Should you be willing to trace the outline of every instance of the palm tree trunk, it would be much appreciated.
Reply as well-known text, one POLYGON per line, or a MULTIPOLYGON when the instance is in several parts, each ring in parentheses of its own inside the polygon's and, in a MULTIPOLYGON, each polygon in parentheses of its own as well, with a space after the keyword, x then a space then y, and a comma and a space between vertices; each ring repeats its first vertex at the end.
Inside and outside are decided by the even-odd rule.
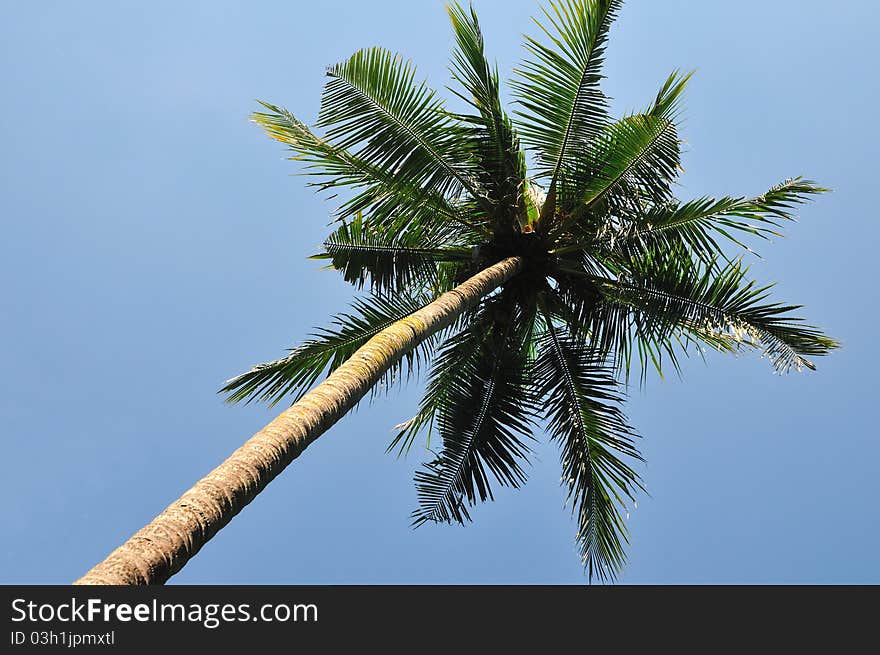
POLYGON ((429 336, 450 325, 467 309, 519 272, 524 262, 518 257, 511 257, 487 268, 426 306, 375 335, 318 386, 264 427, 217 467, 76 582, 81 585, 132 585, 161 584, 184 566, 191 557, 309 445, 351 409, 393 364, 429 336))

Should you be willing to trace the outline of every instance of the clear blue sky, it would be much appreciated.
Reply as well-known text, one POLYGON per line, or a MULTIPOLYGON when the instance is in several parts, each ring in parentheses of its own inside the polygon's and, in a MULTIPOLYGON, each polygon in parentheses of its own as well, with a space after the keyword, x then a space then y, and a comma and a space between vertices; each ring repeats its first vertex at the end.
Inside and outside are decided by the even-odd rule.
MULTIPOLYGON (((435 87, 446 85, 451 39, 442 3, 376 0, 369 2, 9 2, 0 4, 0 192, 2 303, 0 310, 0 493, 0 583, 65 583, 75 579, 186 489, 274 415, 265 406, 228 407, 215 392, 225 379, 259 361, 277 357, 346 304, 352 293, 337 275, 306 259, 324 238, 332 204, 313 195, 280 148, 246 119, 259 98, 284 105, 308 123, 316 116, 324 69, 362 46, 382 45, 410 56, 435 87)), ((779 283, 778 297, 807 305, 806 315, 844 343, 844 349, 819 362, 819 372, 778 377, 756 356, 689 361, 683 379, 651 377, 645 389, 632 388, 628 412, 642 433, 648 490, 629 520, 633 538, 622 583, 880 583, 876 398, 878 295, 872 273, 880 229, 876 211, 877 5, 874 1, 763 0, 705 2, 630 0, 611 36, 606 87, 619 113, 645 105, 672 68, 698 70, 686 98, 687 152, 680 196, 756 194, 786 177, 802 173, 836 190, 806 208, 785 239, 764 247, 752 270, 758 278, 779 283)), ((399 461, 383 453, 394 424, 412 415, 418 395, 415 385, 348 416, 314 445, 172 580, 188 583, 584 583, 553 445, 539 448, 528 485, 478 509, 470 527, 408 527, 416 495, 410 478, 423 453, 399 461)), ((477 1, 490 51, 506 74, 521 57, 520 39, 537 7, 531 0, 477 1)))

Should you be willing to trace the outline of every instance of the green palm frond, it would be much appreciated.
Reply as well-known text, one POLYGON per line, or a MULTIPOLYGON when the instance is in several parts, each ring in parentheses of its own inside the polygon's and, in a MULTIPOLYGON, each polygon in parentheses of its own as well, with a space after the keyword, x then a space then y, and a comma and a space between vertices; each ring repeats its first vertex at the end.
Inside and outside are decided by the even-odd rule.
MULTIPOLYGON (((258 365, 226 382, 220 393, 226 393, 228 402, 260 400, 274 405, 289 395, 294 403, 326 372, 332 372, 348 359, 355 351, 373 336, 397 321, 403 319, 432 301, 432 296, 426 293, 414 297, 404 294, 389 296, 376 295, 355 301, 351 311, 337 316, 332 321, 333 327, 320 329, 304 344, 291 350, 290 354, 280 359, 258 365)), ((428 339, 408 354, 388 372, 385 379, 386 387, 401 374, 404 367, 409 371, 417 370, 440 334, 428 339)))
POLYGON ((584 211, 604 199, 613 210, 622 207, 639 209, 640 201, 661 202, 670 199, 671 185, 680 170, 680 144, 676 124, 678 100, 689 77, 674 73, 665 83, 652 106, 644 113, 631 115, 609 125, 597 136, 593 147, 578 173, 580 201, 584 211))
POLYGON ((509 302, 499 299, 489 303, 488 311, 482 314, 483 319, 451 339, 440 353, 432 377, 434 401, 433 415, 444 445, 441 452, 415 475, 420 507, 413 513, 414 526, 429 522, 464 522, 471 519, 467 507, 492 498, 491 478, 503 485, 517 487, 526 480, 523 465, 530 450, 523 438, 530 435, 533 408, 528 380, 530 345, 534 316, 524 317, 508 310, 509 302))
POLYGON ((689 335, 699 339, 704 335, 712 335, 729 343, 761 349, 780 373, 805 368, 816 369, 809 356, 825 355, 838 346, 837 342, 825 336, 818 328, 804 324, 803 319, 792 315, 800 306, 767 301, 772 285, 762 286, 746 279, 748 271, 739 260, 722 265, 715 261, 707 263, 693 261, 685 254, 654 251, 630 262, 630 275, 617 280, 603 280, 600 284, 607 302, 625 304, 636 312, 641 338, 662 341, 677 332, 685 338, 689 335))
POLYGON ((467 12, 457 3, 452 3, 447 9, 456 39, 456 49, 453 54, 452 69, 453 78, 465 89, 463 93, 452 91, 475 109, 477 114, 459 116, 463 123, 470 126, 469 135, 478 165, 478 178, 493 206, 493 214, 486 219, 495 232, 512 230, 514 226, 510 219, 512 215, 522 223, 526 222, 524 201, 525 157, 520 150, 519 141, 511 121, 501 105, 497 67, 490 65, 485 56, 483 35, 473 6, 467 12))
POLYGON ((525 144, 537 153, 538 167, 534 175, 556 181, 563 166, 583 156, 586 146, 607 122, 608 100, 599 88, 608 32, 622 3, 615 0, 552 0, 544 11, 546 23, 535 21, 552 45, 546 45, 531 37, 526 37, 525 47, 532 59, 525 60, 516 71, 516 77, 511 83, 522 111, 518 112, 517 126, 525 144))
POLYGON ((376 186, 387 191, 394 189, 400 191, 401 198, 405 198, 413 191, 414 187, 400 184, 400 178, 396 177, 391 170, 380 167, 354 155, 346 149, 335 146, 312 132, 309 128, 286 109, 264 102, 260 102, 267 112, 254 112, 251 116, 252 120, 261 126, 270 137, 288 146, 293 153, 292 159, 302 161, 309 165, 310 175, 319 176, 323 179, 315 184, 323 189, 345 186, 356 188, 366 186, 376 186))
POLYGON ((602 360, 628 383, 634 363, 638 363, 643 383, 649 367, 653 366, 662 377, 664 360, 676 370, 680 370, 677 352, 683 345, 686 353, 688 341, 677 333, 647 332, 641 328, 641 317, 625 304, 609 301, 603 293, 595 275, 583 272, 578 276, 567 276, 547 298, 547 308, 551 315, 563 323, 569 336, 579 344, 588 348, 595 358, 602 360))
POLYGON ((628 424, 620 408, 622 401, 612 370, 584 344, 567 337, 549 318, 535 367, 535 375, 544 404, 548 428, 552 436, 561 446, 562 478, 568 489, 568 499, 578 520, 577 538, 583 562, 591 579, 595 575, 604 580, 617 574, 625 560, 624 546, 627 542, 627 532, 621 512, 625 499, 634 500, 636 492, 642 488, 639 477, 626 460, 642 460, 635 444, 636 436, 628 424))
POLYGON ((693 76, 693 72, 683 73, 679 70, 674 70, 667 78, 657 93, 654 100, 645 112, 649 116, 664 117, 673 122, 679 120, 681 111, 681 102, 683 94, 690 80, 693 76))
POLYGON ((682 243, 703 260, 714 258, 722 250, 714 235, 719 235, 750 251, 750 247, 740 240, 736 233, 750 234, 762 238, 780 236, 781 222, 794 220, 793 208, 808 201, 810 196, 828 191, 807 180, 799 177, 787 180, 755 198, 737 198, 725 197, 718 199, 704 197, 684 203, 670 203, 653 207, 635 220, 624 223, 619 232, 610 236, 610 246, 630 247, 659 246, 671 249, 682 243))
POLYGON ((368 279, 373 291, 386 293, 409 288, 418 288, 430 285, 437 277, 439 262, 465 262, 471 259, 471 248, 446 243, 440 238, 429 236, 418 230, 410 230, 393 232, 389 230, 374 231, 359 214, 350 222, 345 222, 325 241, 324 252, 312 257, 316 259, 329 259, 335 269, 341 271, 345 280, 361 288, 368 279))
POLYGON ((406 183, 418 188, 433 190, 439 194, 457 196, 464 190, 475 199, 488 203, 482 190, 478 188, 468 154, 469 144, 461 127, 444 108, 443 103, 425 84, 415 82, 415 68, 396 55, 381 48, 359 50, 349 59, 328 69, 329 82, 325 86, 318 126, 326 129, 326 138, 337 147, 347 149, 356 148, 355 153, 358 157, 386 170, 392 171, 406 183))
POLYGON ((445 198, 434 190, 421 188, 397 174, 395 170, 375 164, 319 137, 287 110, 267 103, 260 103, 269 111, 252 113, 252 119, 262 127, 270 137, 288 146, 293 153, 292 159, 302 161, 306 166, 306 174, 318 179, 312 185, 323 191, 347 188, 356 191, 355 195, 342 203, 337 212, 338 218, 342 220, 362 213, 369 216, 372 224, 393 229, 421 226, 425 229, 440 230, 467 224, 456 208, 445 198))
POLYGON ((599 286, 593 282, 593 276, 583 273, 579 276, 564 276, 556 289, 545 297, 546 307, 551 316, 564 324, 568 336, 578 343, 589 348, 595 357, 611 363, 616 370, 624 373, 628 377, 632 361, 632 339, 633 323, 631 311, 626 306, 606 302, 599 286))

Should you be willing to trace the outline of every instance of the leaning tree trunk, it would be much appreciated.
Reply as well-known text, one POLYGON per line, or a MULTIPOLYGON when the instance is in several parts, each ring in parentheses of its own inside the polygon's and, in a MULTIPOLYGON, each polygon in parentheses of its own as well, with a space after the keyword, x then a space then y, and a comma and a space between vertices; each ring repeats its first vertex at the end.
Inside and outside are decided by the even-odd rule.
POLYGON ((74 584, 107 584, 126 585, 161 584, 183 567, 191 557, 311 443, 351 409, 394 363, 431 335, 453 323, 465 310, 516 274, 524 264, 520 257, 511 257, 489 267, 421 309, 376 334, 323 382, 258 432, 228 458, 163 511, 160 515, 121 545, 74 584))

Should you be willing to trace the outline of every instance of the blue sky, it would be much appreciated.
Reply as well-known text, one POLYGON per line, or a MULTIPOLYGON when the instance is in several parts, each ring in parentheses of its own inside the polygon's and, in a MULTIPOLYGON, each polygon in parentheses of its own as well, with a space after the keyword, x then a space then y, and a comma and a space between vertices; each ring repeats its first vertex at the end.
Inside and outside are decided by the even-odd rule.
MULTIPOLYGON (((65 583, 77 577, 155 515, 274 415, 266 406, 226 406, 215 392, 225 379, 257 362, 277 357, 344 306, 353 293, 337 275, 306 259, 324 238, 333 204, 312 194, 280 148, 246 119, 260 98, 285 106, 308 123, 316 117, 324 68, 363 46, 382 45, 407 55, 436 88, 446 84, 451 37, 441 2, 374 2, 4 3, 0 6, 0 192, 2 303, 0 314, 0 426, 5 454, 0 462, 0 583, 65 583)), ((682 379, 651 376, 645 389, 631 388, 628 414, 644 436, 646 494, 629 517, 632 541, 622 583, 880 583, 880 523, 875 505, 880 489, 875 404, 877 294, 870 272, 880 231, 873 202, 878 137, 871 111, 880 104, 876 71, 876 2, 848 0, 833 7, 819 1, 665 2, 629 1, 611 35, 606 88, 618 113, 645 106, 671 69, 697 69, 686 99, 684 174, 679 196, 756 194, 788 176, 804 174, 835 190, 804 209, 785 239, 763 246, 751 269, 760 280, 778 281, 778 298, 807 305, 803 313, 845 344, 813 373, 777 377, 757 355, 687 361, 682 379)), ((415 385, 358 409, 319 440, 172 580, 179 583, 584 583, 553 445, 539 445, 528 485, 476 510, 473 525, 408 527, 416 495, 410 478, 424 451, 399 459, 383 454, 394 424, 412 414, 419 395, 415 385)), ((522 56, 521 38, 538 6, 529 0, 476 2, 491 54, 506 75, 522 56)))

